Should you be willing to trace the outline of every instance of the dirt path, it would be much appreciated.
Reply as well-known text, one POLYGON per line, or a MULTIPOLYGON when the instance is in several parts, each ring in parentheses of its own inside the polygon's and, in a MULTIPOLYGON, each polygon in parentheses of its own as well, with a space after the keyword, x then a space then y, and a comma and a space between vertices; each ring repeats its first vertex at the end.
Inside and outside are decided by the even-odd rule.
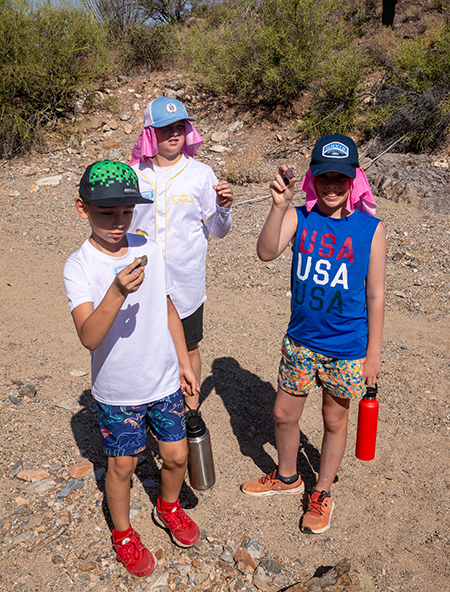
MULTIPOLYGON (((366 464, 354 457, 356 407, 351 415, 347 452, 335 486, 336 509, 331 530, 323 536, 307 537, 298 532, 302 499, 252 499, 239 493, 240 482, 274 468, 276 456, 271 410, 275 393, 280 342, 289 317, 289 253, 271 264, 260 263, 255 256, 255 241, 269 206, 268 200, 239 206, 239 202, 268 191, 265 185, 238 191, 232 233, 223 241, 212 240, 207 262, 208 282, 203 359, 203 412, 212 434, 218 481, 213 489, 195 497, 187 486, 183 494, 190 513, 214 542, 241 541, 249 535, 261 543, 265 557, 276 559, 283 568, 284 586, 311 577, 320 566, 334 565, 344 557, 358 558, 380 590, 434 591, 449 589, 449 430, 450 426, 448 336, 450 331, 448 257, 450 219, 431 215, 424 219, 422 212, 381 200, 379 212, 386 224, 388 236, 387 314, 383 350, 383 377, 380 383, 380 425, 376 460, 366 464), (407 266, 414 257, 416 267, 407 266)), ((89 388, 89 357, 78 342, 68 310, 62 280, 63 261, 83 239, 87 229, 78 223, 72 204, 75 189, 73 180, 30 197, 18 162, 16 170, 19 198, 2 189, 0 267, 2 280, 0 286, 2 395, 0 399, 0 455, 2 503, 0 509, 0 590, 151 590, 115 568, 106 521, 102 512, 102 485, 88 478, 84 488, 57 502, 54 496, 69 479, 68 468, 76 461, 89 458, 97 470, 105 465, 96 434, 92 400, 82 392, 89 388), (25 468, 46 469, 56 484, 45 493, 32 492, 29 485, 13 476, 12 469, 20 461, 25 468), (18 396, 16 380, 39 387, 35 398, 18 396), (48 546, 38 547, 43 534, 50 536, 48 546), (13 404, 10 394, 22 400, 20 405, 13 404), (63 526, 65 531, 54 540, 50 539, 63 526), (91 571, 83 571, 93 555, 91 571)), ((151 453, 133 487, 134 523, 154 551, 159 547, 168 559, 174 552, 166 536, 149 519, 151 504, 156 499, 158 459, 151 453), (152 477, 156 486, 144 489, 142 481, 152 477)), ((321 434, 319 396, 313 395, 302 423, 302 444, 298 463, 307 487, 312 487, 318 466, 321 434)), ((178 584, 176 590, 196 589, 178 584)))

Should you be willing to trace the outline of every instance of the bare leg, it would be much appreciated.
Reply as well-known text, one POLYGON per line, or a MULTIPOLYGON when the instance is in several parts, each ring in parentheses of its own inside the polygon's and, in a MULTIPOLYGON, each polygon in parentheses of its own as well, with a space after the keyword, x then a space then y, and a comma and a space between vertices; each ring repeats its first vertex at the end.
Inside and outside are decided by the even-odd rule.
POLYGON ((188 452, 186 439, 176 442, 164 442, 158 441, 160 454, 163 461, 163 465, 161 469, 162 489, 162 497, 165 502, 170 503, 176 502, 179 497, 181 486, 185 476, 187 465, 187 458, 188 452))
POLYGON ((324 429, 324 434, 322 444, 319 474, 319 478, 315 487, 319 491, 329 491, 337 473, 343 457, 346 445, 349 410, 350 401, 347 399, 342 399, 334 397, 327 391, 323 388, 323 404, 322 409, 324 429))
POLYGON ((284 477, 289 477, 297 473, 297 459, 300 441, 300 437, 299 420, 302 414, 306 399, 306 396, 298 396, 290 395, 279 387, 278 390, 273 412, 275 424, 275 432, 278 455, 278 472, 284 477))
MULTIPOLYGON (((198 343, 192 346, 188 346, 188 352, 192 367, 195 374, 200 384, 201 384, 201 360, 198 343)), ((191 396, 185 397, 185 400, 191 409, 197 409, 199 404, 199 396, 198 394, 191 396)))
POLYGON ((132 456, 114 457, 108 457, 108 465, 107 474, 105 480, 105 487, 108 506, 115 529, 119 531, 123 531, 127 530, 130 524, 129 519, 130 497, 130 488, 131 478, 137 465, 137 454, 132 456))

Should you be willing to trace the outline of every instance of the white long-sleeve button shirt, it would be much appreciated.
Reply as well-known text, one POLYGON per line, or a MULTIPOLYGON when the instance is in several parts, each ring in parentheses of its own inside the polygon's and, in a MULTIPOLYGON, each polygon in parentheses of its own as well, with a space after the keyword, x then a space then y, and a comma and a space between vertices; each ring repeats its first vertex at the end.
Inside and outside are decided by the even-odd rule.
POLYGON ((176 288, 171 297, 181 319, 193 314, 206 299, 205 282, 205 266, 209 233, 218 238, 225 237, 231 226, 231 208, 222 208, 216 204, 216 193, 212 186, 219 182, 210 167, 192 158, 182 155, 178 162, 157 174, 154 170, 150 158, 132 166, 138 176, 140 190, 144 197, 154 201, 154 205, 136 205, 132 223, 129 232, 144 234, 155 240, 161 247, 176 288))

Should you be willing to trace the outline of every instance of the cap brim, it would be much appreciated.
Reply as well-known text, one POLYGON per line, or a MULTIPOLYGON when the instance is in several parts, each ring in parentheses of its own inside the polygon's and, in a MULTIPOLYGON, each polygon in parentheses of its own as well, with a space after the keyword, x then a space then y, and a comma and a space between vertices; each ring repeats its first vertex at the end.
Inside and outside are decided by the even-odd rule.
POLYGON ((83 201, 87 203, 91 203, 96 206, 108 208, 112 207, 121 206, 126 206, 142 204, 153 204, 154 202, 148 199, 141 197, 135 196, 137 197, 131 197, 123 198, 125 197, 109 198, 92 200, 83 199, 83 201))
POLYGON ((353 179, 357 178, 356 177, 356 167, 344 163, 340 163, 336 161, 326 163, 322 163, 315 165, 311 165, 311 176, 315 177, 328 172, 336 172, 341 173, 353 179))
POLYGON ((165 119, 164 121, 153 123, 149 125, 149 127, 158 128, 167 126, 178 121, 195 121, 195 119, 190 117, 181 117, 173 116, 175 117, 165 119))

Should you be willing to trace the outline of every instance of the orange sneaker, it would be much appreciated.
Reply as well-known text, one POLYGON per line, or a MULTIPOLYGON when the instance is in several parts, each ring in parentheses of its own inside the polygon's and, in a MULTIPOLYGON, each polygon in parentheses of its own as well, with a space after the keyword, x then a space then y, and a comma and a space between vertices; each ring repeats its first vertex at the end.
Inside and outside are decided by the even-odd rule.
POLYGON ((330 522, 334 507, 334 503, 332 499, 331 492, 328 493, 324 491, 320 492, 314 489, 313 488, 309 501, 308 508, 302 519, 301 530, 302 532, 312 534, 319 534, 324 532, 330 528, 330 522))
POLYGON ((241 491, 246 494, 256 496, 268 496, 278 494, 296 494, 304 492, 304 485, 300 476, 298 478, 293 484, 286 484, 276 478, 277 470, 276 468, 273 473, 258 479, 254 479, 244 482, 241 486, 241 491))
POLYGON ((113 546, 117 553, 117 560, 122 563, 131 574, 138 577, 145 577, 151 574, 157 565, 157 561, 150 551, 143 545, 137 532, 133 530, 123 540, 118 541, 115 534, 115 530, 113 530, 112 539, 113 537, 113 546))

